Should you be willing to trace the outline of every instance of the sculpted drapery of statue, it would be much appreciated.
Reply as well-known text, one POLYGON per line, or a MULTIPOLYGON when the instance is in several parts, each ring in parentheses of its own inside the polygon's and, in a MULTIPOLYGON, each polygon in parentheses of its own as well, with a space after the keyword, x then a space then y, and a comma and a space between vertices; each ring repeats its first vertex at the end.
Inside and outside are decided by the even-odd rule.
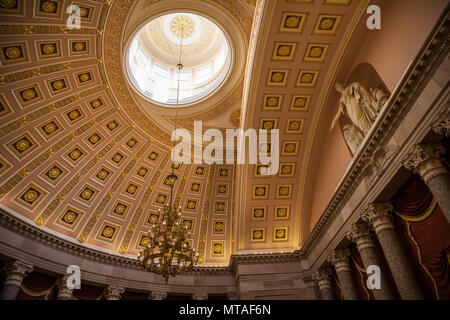
POLYGON ((349 125, 345 125, 343 128, 343 132, 344 138, 347 144, 351 151, 352 155, 356 154, 360 145, 361 145, 364 140, 364 136, 360 130, 353 124, 349 125))
POLYGON ((344 126, 344 137, 353 154, 355 153, 364 139, 367 135, 376 119, 381 109, 388 99, 388 95, 383 90, 370 88, 370 94, 362 85, 357 82, 353 82, 344 88, 342 84, 337 82, 335 86, 336 90, 341 93, 338 112, 335 116, 330 129, 331 130, 335 127, 341 116, 347 116, 353 124, 344 126))

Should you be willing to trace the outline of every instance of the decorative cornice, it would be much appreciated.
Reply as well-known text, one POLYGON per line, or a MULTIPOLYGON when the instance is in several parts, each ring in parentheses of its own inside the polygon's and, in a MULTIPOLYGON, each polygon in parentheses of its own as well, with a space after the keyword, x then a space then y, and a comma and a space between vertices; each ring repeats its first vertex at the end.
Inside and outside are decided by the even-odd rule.
POLYGON ((367 162, 371 159, 378 146, 386 143, 401 121, 410 110, 438 68, 447 57, 450 50, 450 22, 448 18, 449 12, 448 7, 441 17, 398 86, 380 115, 350 166, 338 187, 332 199, 300 250, 301 255, 307 256, 319 241, 345 204, 349 197, 364 177, 363 172, 366 167, 367 162))
MULTIPOLYGON (((51 234, 10 215, 4 209, 0 208, 0 226, 10 230, 25 237, 76 256, 101 263, 118 266, 121 266, 138 270, 141 268, 137 260, 116 255, 104 253, 63 239, 51 234)), ((230 274, 236 270, 238 264, 254 264, 284 262, 299 262, 301 257, 298 251, 291 253, 255 254, 248 254, 232 255, 228 267, 197 266, 187 274, 194 275, 223 275, 230 274)))
POLYGON ((230 262, 228 267, 230 271, 235 272, 238 265, 249 264, 273 263, 288 262, 299 262, 302 258, 299 251, 288 253, 278 253, 256 254, 243 254, 231 255, 230 262))

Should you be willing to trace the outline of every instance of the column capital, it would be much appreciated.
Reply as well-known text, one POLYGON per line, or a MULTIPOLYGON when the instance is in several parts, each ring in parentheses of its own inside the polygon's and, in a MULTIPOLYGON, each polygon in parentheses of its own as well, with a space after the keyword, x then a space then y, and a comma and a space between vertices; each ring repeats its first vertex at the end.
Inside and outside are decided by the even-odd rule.
POLYGON ((196 293, 192 295, 192 300, 207 300, 208 298, 208 294, 206 293, 196 293))
POLYGON ((359 251, 366 248, 370 248, 374 247, 373 241, 372 240, 372 236, 370 233, 370 228, 368 224, 363 222, 355 222, 346 233, 346 237, 357 245, 359 251))
POLYGON ((380 203, 373 203, 369 204, 363 212, 361 216, 363 221, 371 224, 377 234, 382 231, 388 229, 394 229, 393 218, 391 213, 393 212, 393 206, 391 202, 384 202, 380 203))
POLYGON ((424 181, 426 183, 436 176, 449 174, 442 161, 445 154, 445 149, 443 145, 439 144, 433 144, 429 143, 427 144, 418 144, 414 146, 403 162, 404 167, 413 172, 420 175, 424 181))
POLYGON ((63 276, 57 280, 56 285, 58 288, 58 292, 57 299, 60 300, 71 300, 72 298, 73 289, 71 289, 67 286, 67 282, 70 275, 65 275, 63 276))
POLYGON ((440 114, 436 122, 432 125, 432 129, 436 134, 445 135, 446 137, 450 137, 450 110, 447 110, 440 114))
POLYGON ((351 256, 350 249, 347 248, 343 249, 335 249, 328 258, 328 262, 332 264, 335 268, 337 273, 344 271, 350 271, 350 254, 351 256))
POLYGON ((106 300, 119 300, 124 292, 126 290, 122 287, 114 286, 109 286, 104 289, 104 296, 106 300))
POLYGON ((327 288, 331 289, 331 283, 330 278, 332 274, 332 273, 331 269, 327 268, 322 268, 317 270, 317 271, 313 273, 311 278, 318 283, 320 290, 326 289, 327 288))
POLYGON ((3 285, 3 288, 0 294, 0 300, 15 300, 18 293, 22 284, 23 280, 29 273, 33 271, 33 266, 27 263, 17 260, 7 262, 3 269, 6 274, 6 278, 3 285))
POLYGON ((167 298, 167 294, 166 292, 162 292, 152 291, 150 295, 152 301, 153 300, 163 300, 167 298))
POLYGON ((302 281, 306 284, 313 282, 313 283, 316 282, 316 279, 313 278, 313 274, 315 274, 311 271, 304 271, 302 275, 302 281))
POLYGON ((32 265, 18 260, 8 262, 4 267, 4 270, 6 274, 6 279, 4 283, 4 285, 11 285, 20 287, 24 278, 30 273, 34 270, 32 265))
POLYGON ((68 288, 67 283, 67 281, 70 275, 67 275, 67 274, 59 278, 56 282, 56 286, 59 288, 68 288))
POLYGON ((4 268, 5 271, 8 276, 13 275, 19 276, 23 278, 25 276, 33 271, 33 267, 32 265, 18 260, 14 260, 7 263, 4 268))
POLYGON ((68 279, 71 276, 69 275, 64 275, 57 280, 56 285, 59 289, 60 290, 70 290, 71 293, 73 290, 74 289, 69 289, 67 285, 68 279))

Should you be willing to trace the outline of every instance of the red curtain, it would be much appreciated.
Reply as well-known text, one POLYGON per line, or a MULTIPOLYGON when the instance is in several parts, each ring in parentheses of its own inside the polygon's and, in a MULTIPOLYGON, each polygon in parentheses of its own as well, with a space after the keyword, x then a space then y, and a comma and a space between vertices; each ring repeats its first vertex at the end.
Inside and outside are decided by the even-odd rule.
POLYGON ((122 300, 148 300, 148 293, 142 293, 127 291, 126 291, 122 294, 121 299, 122 300))
POLYGON ((34 271, 24 278, 21 288, 16 298, 18 300, 56 300, 58 290, 55 284, 57 279, 53 277, 34 271))
POLYGON ((73 290, 73 300, 101 300, 103 297, 103 292, 104 288, 90 285, 89 284, 81 283, 81 289, 73 290))
POLYGON ((427 299, 437 299, 446 300, 450 299, 450 276, 449 272, 450 242, 450 225, 437 204, 433 200, 433 196, 428 188, 421 178, 415 175, 411 177, 393 198, 393 202, 395 213, 395 223, 400 237, 407 253, 415 269, 419 280, 427 299))

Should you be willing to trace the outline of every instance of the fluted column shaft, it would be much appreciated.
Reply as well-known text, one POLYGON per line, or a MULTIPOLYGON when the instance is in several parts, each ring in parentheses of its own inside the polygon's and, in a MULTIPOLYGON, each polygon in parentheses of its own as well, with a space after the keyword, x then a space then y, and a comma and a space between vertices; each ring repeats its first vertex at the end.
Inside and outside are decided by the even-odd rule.
POLYGON ((322 300, 335 300, 334 293, 331 283, 331 270, 327 269, 322 269, 315 272, 312 277, 318 284, 321 297, 322 300))
POLYGON ((407 257, 394 230, 393 220, 391 213, 393 210, 392 204, 388 203, 379 203, 369 205, 362 216, 363 220, 370 223, 374 229, 377 235, 390 269, 401 298, 407 300, 420 300, 424 298, 412 268, 408 261, 407 257))
POLYGON ((357 291, 351 274, 350 263, 350 251, 347 249, 336 249, 328 259, 329 262, 334 265, 336 272, 338 278, 341 286, 341 290, 344 298, 344 300, 358 300, 359 296, 357 291))
POLYGON ((415 146, 412 151, 407 157, 403 163, 406 168, 421 176, 423 180, 427 185, 445 216, 448 222, 450 223, 450 173, 442 162, 444 161, 445 149, 441 144, 420 144, 415 146))
MULTIPOLYGON (((370 266, 374 265, 379 267, 381 269, 379 260, 376 254, 374 243, 367 224, 358 222, 352 225, 351 230, 347 234, 347 238, 355 243, 364 265, 366 269, 370 266)), ((381 284, 380 289, 372 289, 373 294, 376 300, 393 300, 394 296, 390 287, 383 272, 381 272, 380 279, 381 284)))
POLYGON ((33 266, 29 264, 17 260, 9 262, 5 267, 5 270, 7 275, 2 290, 0 294, 0 300, 15 300, 22 284, 24 278, 28 274, 33 271, 33 266))

